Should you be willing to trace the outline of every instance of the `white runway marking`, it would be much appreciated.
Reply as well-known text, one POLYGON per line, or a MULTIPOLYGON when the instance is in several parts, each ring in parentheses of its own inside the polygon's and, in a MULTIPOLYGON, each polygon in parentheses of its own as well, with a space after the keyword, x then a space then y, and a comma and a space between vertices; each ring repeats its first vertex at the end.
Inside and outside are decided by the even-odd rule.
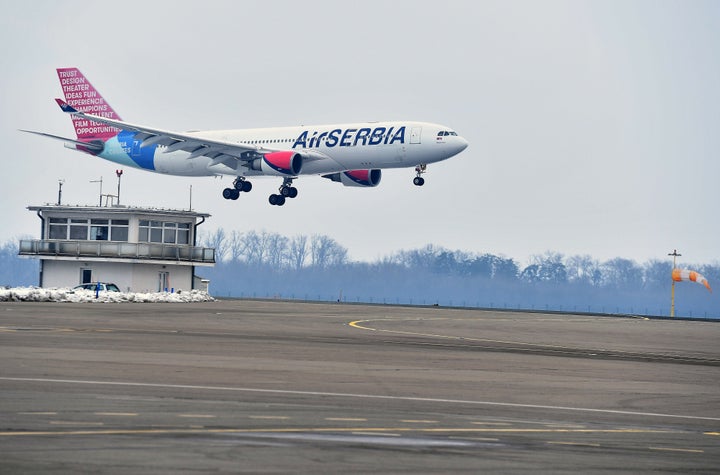
POLYGON ((544 405, 472 400, 461 400, 441 398, 433 398, 344 393, 252 388, 213 386, 170 384, 111 381, 72 380, 41 378, 0 377, 0 380, 9 381, 88 385, 136 387, 195 390, 240 392, 306 396, 332 397, 405 401, 467 405, 474 405, 523 408, 549 410, 624 415, 632 416, 720 421, 720 417, 712 417, 618 410, 544 405))

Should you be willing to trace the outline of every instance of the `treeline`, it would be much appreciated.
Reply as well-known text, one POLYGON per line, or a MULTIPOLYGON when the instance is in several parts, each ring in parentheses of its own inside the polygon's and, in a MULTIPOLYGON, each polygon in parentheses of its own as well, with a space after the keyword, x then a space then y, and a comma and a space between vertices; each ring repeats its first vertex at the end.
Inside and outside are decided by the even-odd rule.
POLYGON ((8 287, 31 286, 38 285, 39 273, 39 261, 35 259, 22 258, 18 256, 20 239, 31 239, 28 237, 22 237, 0 244, 0 285, 8 287))
MULTIPOLYGON (((512 258, 487 253, 452 250, 432 245, 417 249, 399 251, 372 262, 351 262, 347 248, 326 235, 297 235, 289 237, 276 233, 251 231, 242 232, 219 230, 199 236, 198 245, 215 248, 217 264, 213 267, 198 267, 195 273, 210 279, 210 292, 217 297, 287 298, 291 299, 402 304, 531 309, 650 315, 668 315, 670 309, 671 263, 670 259, 652 260, 642 263, 622 258, 600 261, 589 256, 566 256, 555 251, 533 256, 529 263, 522 265, 512 258)), ((37 285, 39 268, 37 259, 19 258, 18 253, 18 238, 0 245, 0 285, 11 286, 37 285)), ((700 285, 689 282, 676 283, 676 315, 720 318, 720 300, 700 285)), ((720 288, 720 263, 681 266, 702 273, 715 288, 720 288)))
MULTIPOLYGON (((202 275, 211 279, 211 292, 218 296, 297 299, 455 306, 560 310, 589 312, 667 315, 670 308, 671 264, 669 260, 652 260, 641 264, 625 258, 600 261, 587 255, 565 256, 555 251, 533 256, 528 264, 522 266, 512 258, 492 254, 453 250, 431 245, 418 249, 398 251, 373 263, 348 261, 348 250, 330 237, 322 235, 299 235, 288 237, 275 233, 251 231, 243 232, 219 230, 201 237, 201 245, 215 248, 218 262, 214 268, 198 270, 202 275)), ((720 302, 701 285, 683 282, 677 284, 676 315, 720 318, 720 302)), ((720 282, 720 264, 687 265, 706 276, 711 284, 720 282)))

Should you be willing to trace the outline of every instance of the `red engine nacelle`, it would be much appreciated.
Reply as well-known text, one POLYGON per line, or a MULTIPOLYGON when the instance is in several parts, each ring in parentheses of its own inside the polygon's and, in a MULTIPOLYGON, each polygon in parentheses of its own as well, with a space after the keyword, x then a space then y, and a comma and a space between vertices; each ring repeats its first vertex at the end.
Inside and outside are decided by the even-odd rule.
POLYGON ((292 151, 279 151, 266 154, 261 158, 256 159, 251 162, 251 167, 253 170, 260 171, 267 175, 286 176, 295 176, 299 175, 303 164, 303 160, 301 155, 292 151))
POLYGON ((353 170, 326 175, 323 176, 336 182, 341 182, 344 186, 375 187, 380 183, 382 174, 381 169, 372 169, 370 170, 353 170))

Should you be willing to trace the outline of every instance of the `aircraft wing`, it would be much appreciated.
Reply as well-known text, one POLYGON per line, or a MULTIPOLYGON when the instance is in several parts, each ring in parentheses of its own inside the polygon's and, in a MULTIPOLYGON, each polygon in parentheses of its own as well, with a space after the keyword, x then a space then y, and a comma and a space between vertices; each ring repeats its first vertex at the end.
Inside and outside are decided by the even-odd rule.
POLYGON ((215 164, 224 163, 230 166, 237 165, 237 161, 246 161, 254 159, 260 154, 277 150, 261 148, 248 144, 228 142, 209 139, 186 133, 163 130, 99 116, 82 112, 74 108, 61 99, 55 100, 64 112, 98 123, 109 125, 123 130, 136 132, 135 138, 142 141, 140 147, 156 144, 166 146, 164 153, 182 150, 190 153, 189 158, 204 156, 212 158, 215 164))

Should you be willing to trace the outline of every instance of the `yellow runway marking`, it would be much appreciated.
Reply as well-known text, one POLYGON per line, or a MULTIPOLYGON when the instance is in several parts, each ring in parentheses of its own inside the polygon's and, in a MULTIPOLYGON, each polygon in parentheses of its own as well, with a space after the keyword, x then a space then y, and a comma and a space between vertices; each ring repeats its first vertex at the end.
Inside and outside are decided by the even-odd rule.
MULTIPOLYGON (((541 344, 515 341, 510 341, 467 337, 415 332, 399 330, 390 330, 374 328, 369 326, 361 325, 365 323, 384 321, 394 322, 401 321, 416 321, 429 320, 431 319, 414 318, 412 319, 369 319, 352 321, 347 324, 350 326, 359 329, 373 331, 390 333, 426 337, 473 342, 495 343, 516 345, 532 347, 538 347, 562 350, 572 349, 571 348, 558 345, 541 344)), ((587 351, 607 351, 605 350, 596 350, 590 349, 587 351)), ((434 320, 445 320, 436 318, 434 320)))
POLYGON ((647 447, 652 450, 665 451, 679 452, 698 453, 704 453, 704 451, 699 449, 686 449, 680 448, 660 447, 647 447))
POLYGON ((720 432, 705 432, 704 435, 716 436, 720 436, 720 432))
POLYGON ((478 437, 464 437, 450 436, 449 439, 462 440, 468 440, 486 442, 498 442, 499 440, 498 438, 478 437))
POLYGON ((291 418, 287 416, 286 416, 248 416, 252 419, 274 420, 286 420, 291 418))
POLYGON ((577 442, 557 441, 548 441, 547 444, 556 445, 580 446, 596 447, 600 447, 601 445, 597 443, 587 443, 577 442))
MULTIPOLYGON (((0 432, 0 437, 41 436, 82 435, 161 435, 211 433, 215 434, 260 433, 329 433, 336 432, 381 434, 386 433, 444 433, 455 434, 459 433, 476 434, 490 433, 495 434, 503 433, 508 434, 575 433, 614 434, 670 434, 679 432, 670 430, 618 429, 601 429, 597 430, 585 429, 580 430, 566 429, 474 428, 439 428, 395 427, 327 427, 323 428, 265 428, 243 429, 189 429, 185 428, 171 429, 118 429, 94 430, 42 431, 36 431, 0 432)), ((102 423, 95 423, 95 425, 102 425, 102 423)), ((85 424, 83 423, 70 423, 74 424, 85 424)))
POLYGON ((138 414, 136 413, 125 413, 105 412, 95 412, 94 415, 103 416, 108 416, 127 417, 131 417, 138 416, 138 414))
POLYGON ((399 422, 408 423, 427 424, 435 424, 439 422, 440 421, 430 420, 402 420, 399 422))
POLYGON ((49 423, 52 425, 75 426, 101 426, 105 424, 102 422, 87 422, 65 421, 50 421, 49 423))

